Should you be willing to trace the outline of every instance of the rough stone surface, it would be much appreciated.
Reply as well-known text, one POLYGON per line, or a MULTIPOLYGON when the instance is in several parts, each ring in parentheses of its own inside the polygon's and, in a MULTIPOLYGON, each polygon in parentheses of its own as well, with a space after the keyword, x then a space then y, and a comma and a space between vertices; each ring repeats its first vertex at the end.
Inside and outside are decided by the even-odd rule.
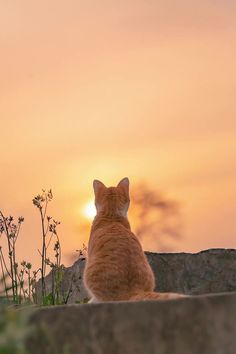
POLYGON ((232 249, 210 249, 195 254, 185 253, 169 253, 163 254, 147 253, 148 260, 155 274, 157 286, 156 290, 163 292, 173 291, 188 294, 199 294, 214 293, 236 291, 236 250, 232 249))
POLYGON ((96 304, 70 305, 58 307, 44 308, 36 311, 31 318, 31 322, 35 324, 34 330, 30 332, 27 343, 28 353, 43 354, 155 354, 236 354, 236 293, 195 296, 167 301, 120 302, 96 304))
MULTIPOLYGON (((87 298, 88 298, 88 294, 83 284, 83 275, 85 264, 85 259, 81 258, 74 263, 71 267, 65 268, 64 274, 61 286, 61 298, 65 300, 68 304, 77 302, 82 301, 87 298)), ((45 277, 45 283, 46 293, 48 294, 52 292, 52 272, 45 277)), ((37 302, 41 304, 41 283, 39 280, 36 286, 37 302)))
MULTIPOLYGON (((146 253, 149 262, 156 276, 157 291, 164 292, 168 291, 189 294, 201 294, 236 291, 236 250, 232 249, 210 249, 195 254, 185 253, 146 253)), ((82 281, 85 263, 85 259, 79 259, 73 266, 66 268, 62 286, 63 295, 65 296, 71 288, 71 292, 67 303, 74 303, 88 297, 88 295, 82 281)), ((51 276, 46 277, 46 284, 47 292, 51 292, 51 276)), ((38 294, 40 294, 40 284, 38 284, 38 294)))

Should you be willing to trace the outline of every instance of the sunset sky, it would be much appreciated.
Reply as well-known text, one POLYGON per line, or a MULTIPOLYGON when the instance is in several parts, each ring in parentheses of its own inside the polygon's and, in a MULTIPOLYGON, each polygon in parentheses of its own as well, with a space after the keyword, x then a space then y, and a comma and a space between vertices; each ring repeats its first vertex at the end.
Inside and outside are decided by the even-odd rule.
POLYGON ((62 0, 0 0, 0 149, 0 208, 5 214, 24 215, 25 221, 18 245, 20 258, 37 262, 37 250, 40 246, 38 210, 32 205, 32 198, 44 188, 52 188, 55 198, 51 205, 51 214, 62 222, 59 230, 62 243, 65 262, 89 237, 84 225, 87 221, 82 209, 93 197, 92 182, 94 178, 102 180, 107 186, 117 184, 122 177, 129 176, 132 187, 144 180, 152 187, 160 189, 169 197, 180 202, 183 222, 183 238, 174 245, 174 250, 193 252, 209 248, 236 248, 236 2, 232 0, 167 0, 163 1, 153 0, 62 0))

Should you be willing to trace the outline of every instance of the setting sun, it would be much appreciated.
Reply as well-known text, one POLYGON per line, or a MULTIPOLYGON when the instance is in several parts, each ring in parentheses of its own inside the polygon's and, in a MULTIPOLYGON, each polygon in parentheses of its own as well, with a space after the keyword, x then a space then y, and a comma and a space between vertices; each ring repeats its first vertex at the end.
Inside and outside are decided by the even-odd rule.
POLYGON ((92 201, 88 202, 85 206, 84 211, 84 215, 87 216, 85 217, 91 220, 92 219, 95 217, 97 212, 96 213, 96 208, 94 202, 95 201, 92 201))
POLYGON ((19 260, 26 259, 39 269, 41 262, 38 255, 41 239, 33 237, 38 218, 31 201, 42 189, 53 189, 52 215, 62 223, 58 229, 63 247, 62 263, 70 266, 70 255, 87 241, 92 221, 96 214, 92 181, 98 178, 108 186, 115 186, 122 177, 128 176, 131 183, 131 228, 136 221, 141 227, 143 222, 133 200, 142 200, 137 188, 143 184, 152 191, 165 195, 180 206, 182 230, 178 243, 165 238, 165 246, 156 246, 156 236, 142 238, 144 248, 154 252, 164 247, 166 252, 195 252, 208 248, 236 248, 236 223, 235 219, 236 199, 236 106, 235 96, 236 76, 236 45, 236 1, 157 1, 153 0, 141 1, 130 0, 122 1, 24 1, 0 1, 0 39, 1 43, 0 90, 1 132, 11 132, 11 144, 9 134, 1 134, 0 176, 0 208, 6 215, 23 216, 25 220, 21 236, 22 242, 18 243, 19 260))

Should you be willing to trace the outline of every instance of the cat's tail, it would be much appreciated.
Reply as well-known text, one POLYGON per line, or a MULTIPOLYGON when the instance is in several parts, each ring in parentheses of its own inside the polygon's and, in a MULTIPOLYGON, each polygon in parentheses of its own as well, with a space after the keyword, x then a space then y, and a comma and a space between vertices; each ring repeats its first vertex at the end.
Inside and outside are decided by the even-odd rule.
POLYGON ((150 300, 167 300, 176 299, 180 298, 187 297, 187 295, 175 293, 171 293, 169 292, 165 293, 151 292, 140 292, 131 296, 130 299, 131 301, 150 300))

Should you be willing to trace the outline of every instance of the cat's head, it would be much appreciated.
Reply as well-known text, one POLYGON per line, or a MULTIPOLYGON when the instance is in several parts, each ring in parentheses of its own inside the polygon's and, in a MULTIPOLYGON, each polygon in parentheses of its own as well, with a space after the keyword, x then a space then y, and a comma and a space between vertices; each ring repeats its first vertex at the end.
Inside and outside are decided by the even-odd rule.
POLYGON ((97 211, 97 215, 114 218, 119 217, 127 217, 128 210, 130 201, 129 194, 129 178, 125 178, 120 181, 116 187, 107 187, 101 182, 97 180, 94 180, 93 185, 95 196, 95 203, 97 211))

